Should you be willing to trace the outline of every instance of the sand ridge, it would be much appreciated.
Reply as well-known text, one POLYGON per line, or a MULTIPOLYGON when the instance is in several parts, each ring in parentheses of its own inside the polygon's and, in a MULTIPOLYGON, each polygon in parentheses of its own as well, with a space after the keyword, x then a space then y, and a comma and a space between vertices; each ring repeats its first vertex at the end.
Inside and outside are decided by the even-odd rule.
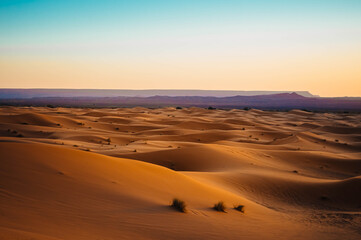
POLYGON ((111 108, 97 109, 75 108, 3 107, 0 110, 0 136, 1 180, 0 239, 205 239, 360 239, 361 232, 361 115, 341 113, 316 113, 294 110, 287 112, 275 112, 256 110, 212 110, 197 108, 176 109, 171 107, 156 109, 140 108, 111 108), (168 206, 174 197, 184 200, 189 210, 186 214, 178 213, 168 206), (227 213, 219 213, 210 208, 218 201, 224 201, 228 208, 227 213), (231 208, 239 203, 245 205, 245 214, 231 208))

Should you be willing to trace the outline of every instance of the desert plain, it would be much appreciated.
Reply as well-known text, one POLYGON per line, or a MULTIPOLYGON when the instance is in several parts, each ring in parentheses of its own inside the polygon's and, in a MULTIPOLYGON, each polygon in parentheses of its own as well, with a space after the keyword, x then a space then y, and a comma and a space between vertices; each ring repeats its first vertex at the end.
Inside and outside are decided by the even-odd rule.
POLYGON ((211 110, 199 108, 105 108, 99 109, 79 108, 11 107, 0 107, 0 239, 197 239, 361 239, 361 115, 349 113, 318 113, 296 110, 285 112, 253 110, 211 110), (186 213, 179 212, 169 206, 175 197, 186 203, 186 213), (222 200, 226 208, 226 212, 215 211, 212 206, 222 200), (244 212, 237 211, 233 206, 244 205, 244 212))

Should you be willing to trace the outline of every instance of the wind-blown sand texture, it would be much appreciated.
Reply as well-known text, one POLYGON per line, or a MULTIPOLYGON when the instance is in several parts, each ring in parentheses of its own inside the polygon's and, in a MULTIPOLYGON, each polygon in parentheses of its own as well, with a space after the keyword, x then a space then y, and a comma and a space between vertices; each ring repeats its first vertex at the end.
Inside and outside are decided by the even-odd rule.
POLYGON ((288 112, 269 112, 257 110, 209 110, 198 108, 177 109, 173 108, 151 109, 141 108, 101 109, 1 107, 0 115, 0 239, 218 239, 361 239, 361 114, 312 113, 296 110, 288 112), (178 212, 169 207, 173 198, 179 198, 187 204, 187 213, 178 212), (225 213, 215 211, 212 206, 222 200, 227 208, 225 213), (232 207, 240 204, 245 206, 245 213, 238 212, 232 207))

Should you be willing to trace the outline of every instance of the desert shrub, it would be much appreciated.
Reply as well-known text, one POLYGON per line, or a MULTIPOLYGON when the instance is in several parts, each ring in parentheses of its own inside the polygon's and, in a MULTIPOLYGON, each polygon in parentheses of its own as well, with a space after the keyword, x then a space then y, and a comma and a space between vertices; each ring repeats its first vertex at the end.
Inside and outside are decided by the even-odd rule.
POLYGON ((235 208, 234 209, 243 213, 244 213, 245 209, 244 205, 237 205, 233 207, 235 208))
POLYGON ((210 106, 206 109, 211 110, 215 110, 217 109, 211 106, 210 106))
POLYGON ((226 207, 224 203, 225 202, 220 201, 221 202, 216 203, 213 208, 214 210, 222 212, 226 212, 225 209, 226 211, 226 207))
POLYGON ((179 110, 182 109, 182 107, 178 107, 180 106, 177 107, 175 108, 179 110))
POLYGON ((185 213, 187 210, 186 211, 186 206, 185 202, 179 199, 175 198, 174 198, 172 202, 171 207, 177 210, 178 211, 185 213))

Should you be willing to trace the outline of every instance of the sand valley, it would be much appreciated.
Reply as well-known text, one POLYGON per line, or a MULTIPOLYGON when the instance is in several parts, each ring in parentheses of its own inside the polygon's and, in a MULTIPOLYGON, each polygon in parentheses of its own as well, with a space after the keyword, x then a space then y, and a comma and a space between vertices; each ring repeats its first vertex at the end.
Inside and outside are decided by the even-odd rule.
POLYGON ((0 239, 206 239, 361 239, 361 115, 341 113, 315 113, 298 110, 286 112, 276 112, 256 110, 211 110, 200 108, 119 108, 111 109, 20 107, 0 107, 0 239), (177 212, 169 206, 173 198, 179 198, 187 204, 187 213, 177 212), (226 213, 215 211, 212 206, 222 200, 226 207, 226 213), (232 208, 238 205, 244 205, 244 214, 232 208))

